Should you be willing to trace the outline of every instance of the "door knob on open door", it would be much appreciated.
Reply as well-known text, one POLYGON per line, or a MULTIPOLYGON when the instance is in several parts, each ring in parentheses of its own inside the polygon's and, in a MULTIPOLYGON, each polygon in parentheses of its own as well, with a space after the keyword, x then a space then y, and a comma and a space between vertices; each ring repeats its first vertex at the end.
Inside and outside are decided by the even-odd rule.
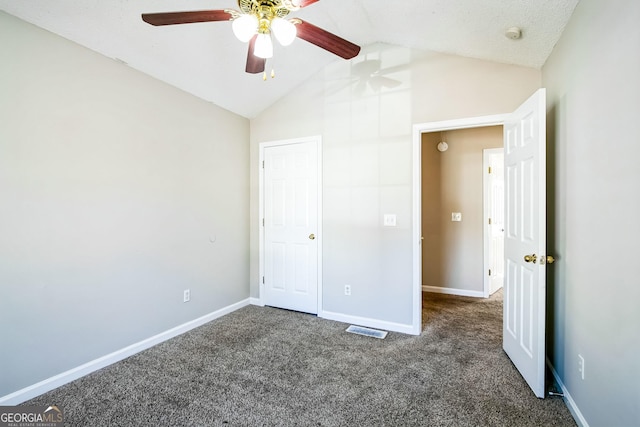
POLYGON ((312 240, 316 239, 315 238, 315 233, 314 235, 313 233, 309 235, 309 239, 312 240))
POLYGON ((533 263, 535 264, 537 260, 537 255, 535 254, 531 254, 533 255, 525 255, 524 257, 524 261, 528 263, 533 263))
POLYGON ((540 264, 543 265, 546 263, 547 264, 552 264, 555 262, 555 258, 553 256, 547 255, 546 257, 542 257, 540 260, 540 264))

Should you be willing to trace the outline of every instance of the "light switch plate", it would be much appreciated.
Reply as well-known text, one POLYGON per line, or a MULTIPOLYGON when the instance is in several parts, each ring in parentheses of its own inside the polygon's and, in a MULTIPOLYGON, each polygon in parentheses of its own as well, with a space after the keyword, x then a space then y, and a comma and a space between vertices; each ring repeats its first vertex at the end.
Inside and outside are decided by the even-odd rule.
POLYGON ((455 222, 459 222, 462 221, 462 214, 459 212, 453 212, 451 216, 451 221, 455 222))
POLYGON ((384 214, 383 223, 384 221, 384 226, 386 226, 395 227, 397 223, 397 218, 395 214, 384 214))

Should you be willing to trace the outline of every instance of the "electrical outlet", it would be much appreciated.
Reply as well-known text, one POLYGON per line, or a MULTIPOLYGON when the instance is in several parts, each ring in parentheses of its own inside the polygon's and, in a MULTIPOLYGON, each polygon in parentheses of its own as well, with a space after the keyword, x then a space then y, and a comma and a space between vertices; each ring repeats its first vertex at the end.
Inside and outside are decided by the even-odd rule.
POLYGON ((191 290, 187 289, 183 291, 183 302, 185 302, 185 303, 190 301, 190 291, 191 290))
POLYGON ((582 355, 578 354, 578 370, 581 375, 581 379, 584 380, 585 378, 585 361, 582 355))
POLYGON ((384 226, 389 227, 395 227, 397 224, 397 216, 394 214, 384 214, 383 218, 383 222, 384 226))
POLYGON ((345 285, 344 289, 344 293, 346 296, 350 296, 351 294, 351 286, 349 285, 345 285))

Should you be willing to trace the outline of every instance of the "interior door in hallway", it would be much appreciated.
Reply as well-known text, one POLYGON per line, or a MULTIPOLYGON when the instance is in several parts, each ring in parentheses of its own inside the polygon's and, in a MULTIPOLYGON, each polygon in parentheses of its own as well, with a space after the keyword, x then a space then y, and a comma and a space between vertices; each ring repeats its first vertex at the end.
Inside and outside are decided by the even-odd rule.
POLYGON ((504 279, 504 213, 505 209, 504 202, 504 148, 493 148, 483 150, 483 154, 485 170, 485 187, 484 191, 485 217, 485 246, 486 266, 484 289, 484 296, 488 297, 503 287, 504 279))
POLYGON ((503 348, 536 395, 542 398, 545 393, 545 348, 546 248, 546 123, 545 89, 540 89, 507 119, 504 126, 505 156, 505 269, 503 331, 503 348))
POLYGON ((265 147, 264 156, 264 300, 266 305, 316 314, 318 309, 318 147, 317 140, 265 147))

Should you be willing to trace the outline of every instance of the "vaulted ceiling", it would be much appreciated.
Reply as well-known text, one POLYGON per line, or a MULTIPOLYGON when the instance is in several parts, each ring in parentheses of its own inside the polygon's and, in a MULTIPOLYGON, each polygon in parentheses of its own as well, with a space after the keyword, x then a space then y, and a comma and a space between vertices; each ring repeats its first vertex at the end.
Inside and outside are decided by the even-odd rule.
MULTIPOLYGON (((275 69, 276 77, 263 82, 262 74, 245 74, 247 46, 234 37, 229 21, 155 27, 142 22, 141 13, 214 9, 238 9, 237 0, 0 0, 0 9, 6 12, 77 43, 231 111, 249 118, 254 117, 332 61, 343 61, 336 56, 300 39, 286 48, 274 43, 274 57, 267 62, 267 70, 275 69)), ((554 47, 579 0, 322 0, 291 14, 362 46, 378 43, 384 43, 536 68, 541 68, 554 47), (522 28, 522 39, 513 40, 505 36, 506 30, 515 26, 522 28)), ((351 61, 362 61, 361 56, 351 61)))

